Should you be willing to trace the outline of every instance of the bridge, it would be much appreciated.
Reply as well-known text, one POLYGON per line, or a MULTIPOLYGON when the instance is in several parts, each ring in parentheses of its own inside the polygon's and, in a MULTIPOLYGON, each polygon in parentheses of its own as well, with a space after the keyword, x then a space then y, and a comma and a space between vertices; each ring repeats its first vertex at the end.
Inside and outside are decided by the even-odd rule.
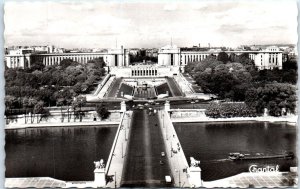
POLYGON ((189 166, 169 115, 168 110, 168 101, 165 106, 165 110, 153 111, 149 111, 149 109, 138 109, 131 111, 124 112, 122 115, 122 120, 119 126, 105 170, 108 178, 114 178, 107 182, 106 187, 165 187, 169 186, 178 187, 189 187, 194 186, 198 187, 202 185, 201 176, 201 168, 189 167, 189 166), (172 183, 165 182, 165 176, 171 176, 172 180, 172 183))

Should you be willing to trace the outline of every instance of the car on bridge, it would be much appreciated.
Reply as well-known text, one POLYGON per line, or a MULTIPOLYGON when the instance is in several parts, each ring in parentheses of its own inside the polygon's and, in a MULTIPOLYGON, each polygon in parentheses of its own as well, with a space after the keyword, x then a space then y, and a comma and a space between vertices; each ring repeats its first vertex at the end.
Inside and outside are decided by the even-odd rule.
POLYGON ((167 175, 165 177, 165 181, 167 185, 171 185, 172 184, 172 180, 171 176, 167 175))

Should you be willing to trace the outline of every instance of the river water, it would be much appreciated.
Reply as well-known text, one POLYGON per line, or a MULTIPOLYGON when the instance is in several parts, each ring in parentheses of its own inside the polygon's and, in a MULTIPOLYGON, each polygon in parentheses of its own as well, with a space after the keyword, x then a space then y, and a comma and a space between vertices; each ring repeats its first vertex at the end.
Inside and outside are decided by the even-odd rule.
POLYGON ((247 154, 256 155, 256 153, 267 155, 281 154, 287 151, 296 153, 297 130, 295 126, 291 126, 284 123, 251 122, 230 123, 176 123, 174 125, 187 160, 191 157, 201 161, 200 166, 202 170, 202 179, 205 181, 209 181, 223 178, 235 175, 242 172, 248 172, 250 166, 254 164, 262 167, 279 165, 279 171, 288 171, 290 166, 297 166, 296 158, 291 160, 283 159, 246 160, 238 161, 232 161, 227 159, 229 153, 234 152, 239 152, 247 154))
POLYGON ((112 145, 117 130, 117 126, 102 127, 92 126, 86 126, 82 127, 68 127, 34 128, 10 130, 6 130, 6 143, 5 147, 6 155, 5 163, 6 169, 5 177, 51 177, 67 181, 85 181, 94 180, 94 166, 93 162, 97 160, 103 159, 107 161, 112 145))

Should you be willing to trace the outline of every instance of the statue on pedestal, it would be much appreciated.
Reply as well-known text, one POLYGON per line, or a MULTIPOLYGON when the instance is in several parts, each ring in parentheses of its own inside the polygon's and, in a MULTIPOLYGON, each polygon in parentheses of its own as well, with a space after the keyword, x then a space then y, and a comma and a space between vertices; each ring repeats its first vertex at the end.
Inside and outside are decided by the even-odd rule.
POLYGON ((192 157, 190 157, 191 165, 191 167, 199 167, 200 163, 200 160, 196 160, 192 157))
POLYGON ((101 169, 105 168, 104 160, 102 159, 99 161, 94 161, 95 167, 95 169, 101 169))

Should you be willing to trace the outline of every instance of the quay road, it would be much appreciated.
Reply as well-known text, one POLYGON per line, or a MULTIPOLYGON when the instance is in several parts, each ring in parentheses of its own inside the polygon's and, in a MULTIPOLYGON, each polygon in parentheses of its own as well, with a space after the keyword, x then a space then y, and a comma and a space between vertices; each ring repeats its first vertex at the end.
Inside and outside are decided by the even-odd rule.
POLYGON ((133 115, 131 132, 129 140, 129 144, 122 176, 121 187, 166 187, 165 178, 166 174, 171 176, 171 172, 168 161, 167 156, 161 156, 161 152, 165 152, 165 148, 161 131, 159 124, 158 115, 156 114, 149 115, 147 110, 134 110, 133 115), (162 165, 160 161, 164 162, 162 165))

